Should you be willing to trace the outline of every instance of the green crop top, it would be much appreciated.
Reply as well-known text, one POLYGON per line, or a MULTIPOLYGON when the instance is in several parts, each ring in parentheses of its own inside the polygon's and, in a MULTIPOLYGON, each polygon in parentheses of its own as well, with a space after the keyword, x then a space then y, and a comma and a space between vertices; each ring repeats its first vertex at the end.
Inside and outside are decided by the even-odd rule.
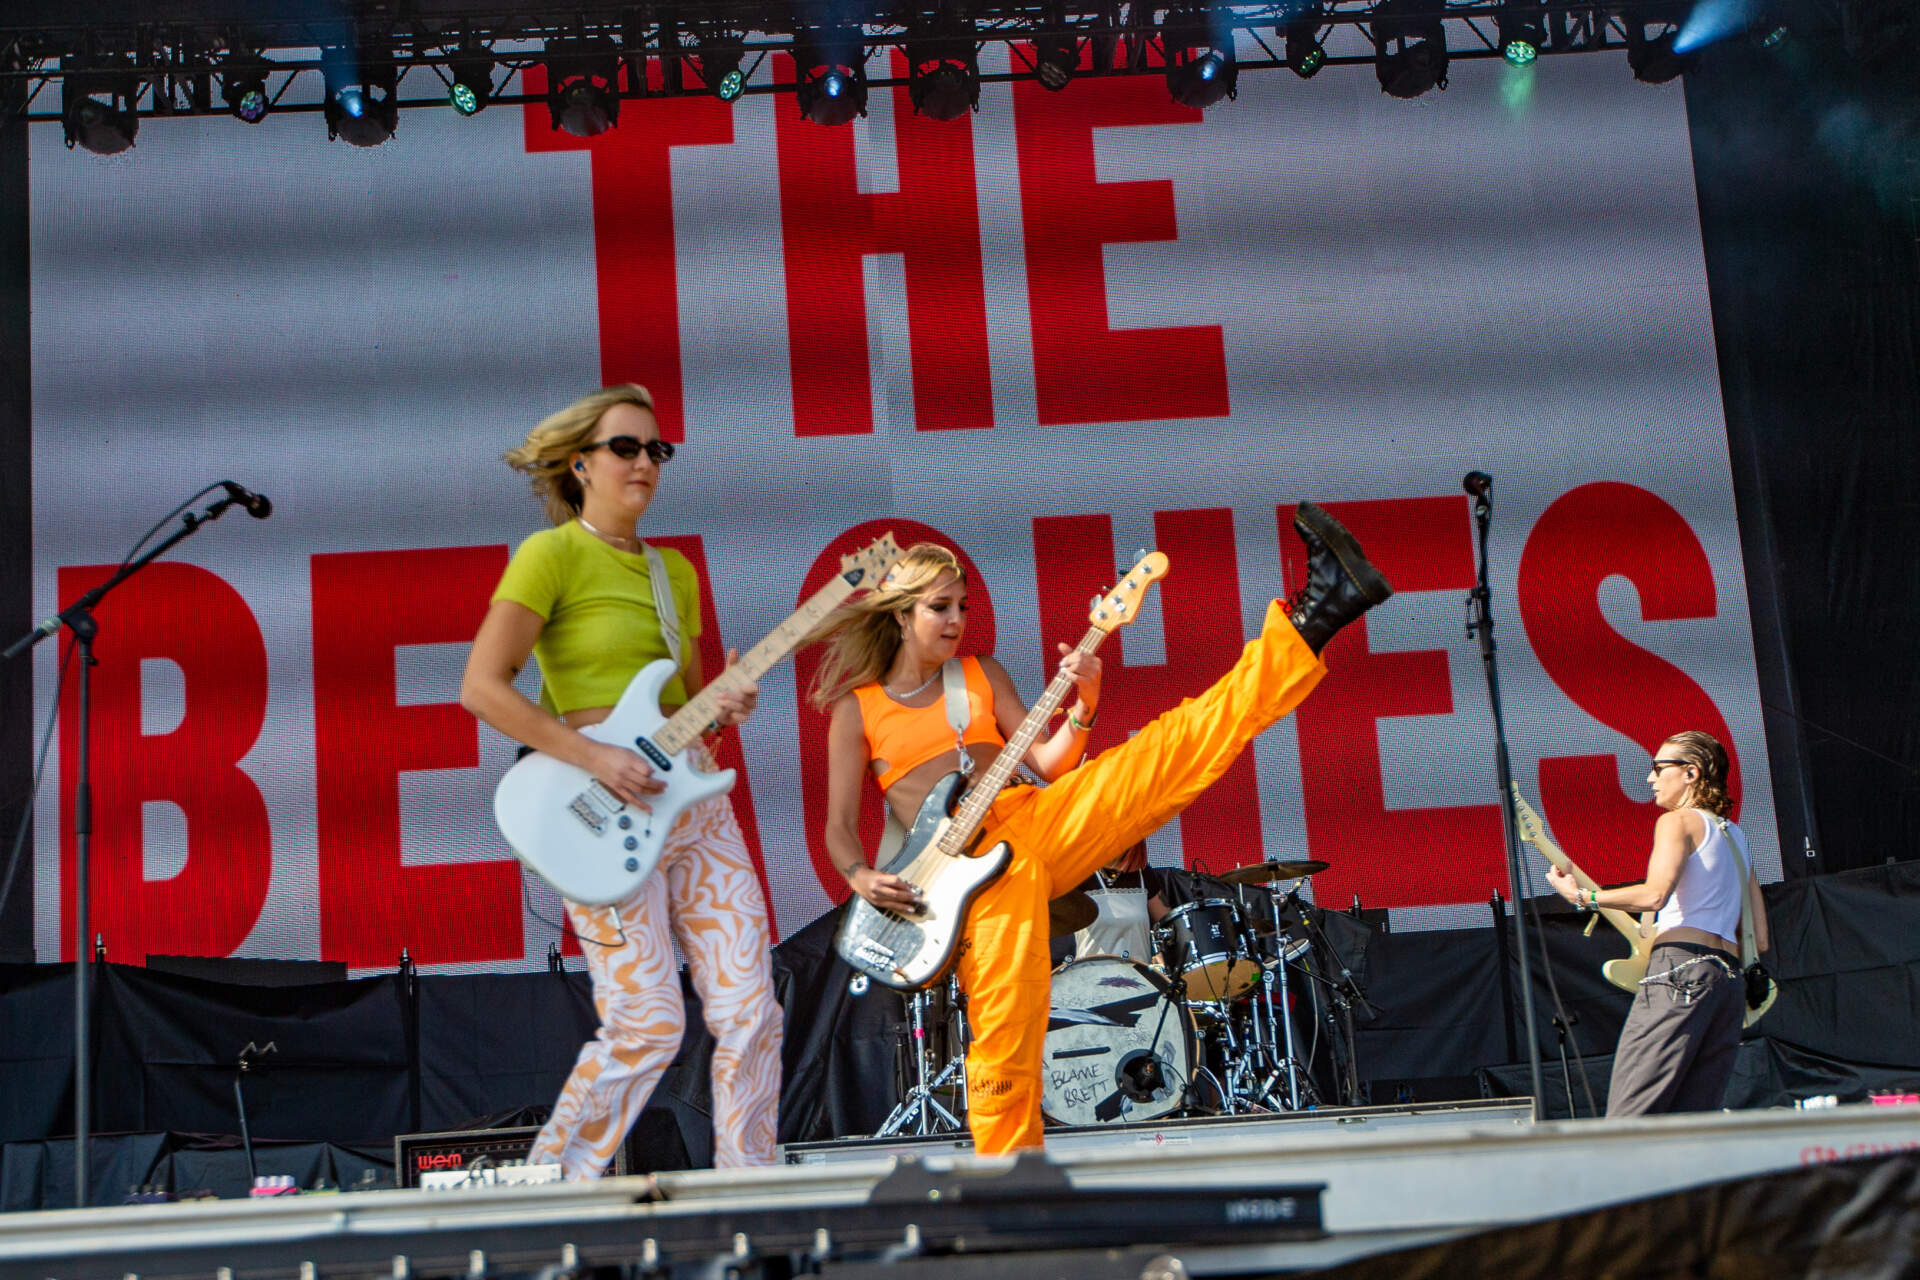
MULTIPOLYGON (((526 537, 515 552, 492 598, 519 603, 547 622, 533 648, 542 676, 541 704, 558 715, 583 708, 613 705, 641 666, 667 655, 656 612, 646 555, 619 551, 581 527, 576 520, 526 537)), ((692 564, 676 550, 661 548, 682 633, 682 663, 700 634, 701 618, 697 579, 692 564)), ((668 710, 683 704, 689 697, 678 674, 662 690, 661 701, 668 710)))

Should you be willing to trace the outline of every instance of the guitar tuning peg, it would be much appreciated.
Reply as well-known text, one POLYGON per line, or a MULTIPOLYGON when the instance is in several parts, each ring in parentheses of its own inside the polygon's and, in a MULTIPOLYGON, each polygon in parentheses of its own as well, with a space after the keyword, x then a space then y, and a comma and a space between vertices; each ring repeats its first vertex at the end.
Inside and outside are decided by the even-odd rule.
POLYGON ((1089 611, 1096 610, 1100 607, 1102 598, 1099 594, 1091 598, 1089 606, 1089 611))
POLYGON ((1150 553, 1146 548, 1140 548, 1136 550, 1132 564, 1137 565, 1144 561, 1150 553))

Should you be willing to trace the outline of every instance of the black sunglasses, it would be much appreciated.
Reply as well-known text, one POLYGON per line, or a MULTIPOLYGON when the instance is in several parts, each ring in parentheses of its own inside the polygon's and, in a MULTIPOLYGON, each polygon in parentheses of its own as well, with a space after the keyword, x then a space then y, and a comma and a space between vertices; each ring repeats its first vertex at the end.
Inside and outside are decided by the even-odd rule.
POLYGON ((1655 758, 1651 763, 1650 771, 1656 775, 1660 773, 1667 767, 1691 767, 1691 762, 1683 760, 1655 758))
POLYGON ((580 452, 584 454, 604 446, 622 460, 633 461, 644 450, 657 467, 676 455, 674 445, 659 439, 642 440, 632 435, 620 435, 601 441, 596 441, 582 446, 580 452))

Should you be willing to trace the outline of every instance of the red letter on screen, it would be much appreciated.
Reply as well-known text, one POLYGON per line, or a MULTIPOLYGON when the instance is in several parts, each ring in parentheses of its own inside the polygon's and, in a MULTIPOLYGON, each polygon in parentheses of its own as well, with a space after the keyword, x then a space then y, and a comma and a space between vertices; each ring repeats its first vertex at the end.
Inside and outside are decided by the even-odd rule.
MULTIPOLYGON (((115 960, 140 964, 148 954, 229 955, 245 940, 257 921, 271 879, 272 851, 268 813, 257 783, 238 766, 261 732, 268 696, 267 652, 256 620, 240 594, 218 576, 191 564, 161 561, 121 584, 93 611, 100 625, 91 690, 90 739, 93 835, 90 847, 90 924, 115 960), (187 855, 183 870, 166 880, 145 878, 143 804, 150 801, 171 801, 186 815, 187 855), (141 664, 146 658, 170 661, 181 669, 185 712, 178 725, 165 733, 143 734, 141 664)), ((77 695, 70 691, 60 705, 61 957, 73 958, 74 811, 79 723, 77 695)), ((63 608, 114 574, 115 565, 60 568, 57 593, 63 608)))
MULTIPOLYGON (((825 584, 830 575, 840 572, 840 560, 890 530, 901 548, 923 541, 935 542, 954 550, 968 576, 967 625, 960 647, 961 654, 992 654, 996 637, 990 587, 966 552, 953 540, 932 527, 910 520, 897 518, 867 522, 850 529, 829 544, 807 572, 798 597, 802 602, 825 584)), ((815 674, 820 667, 822 647, 810 645, 795 656, 804 828, 809 851, 819 880, 829 899, 838 904, 851 894, 829 855, 823 837, 827 808, 827 714, 815 711, 809 699, 815 674)), ((870 862, 883 830, 884 808, 877 786, 864 787, 860 831, 861 844, 870 862)), ((901 822, 911 826, 913 815, 901 815, 901 822)))
POLYGON ((1050 92, 1028 78, 1012 83, 1025 241, 1038 420, 1042 425, 1223 416, 1230 412, 1222 330, 1217 326, 1117 330, 1110 327, 1103 245, 1177 239, 1177 230, 1171 181, 1099 182, 1095 173, 1096 128, 1200 123, 1202 112, 1175 104, 1157 77, 1078 79, 1068 92, 1050 92))
MULTIPOLYGON (((508 559, 506 548, 494 546, 317 555, 312 558, 315 767, 321 956, 357 967, 392 966, 404 946, 417 963, 517 960, 523 956, 521 874, 512 857, 406 867, 401 858, 400 774, 405 771, 472 768, 478 765, 478 722, 456 702, 398 706, 394 651, 401 646, 470 641, 508 559)), ((476 825, 471 814, 448 824, 466 832, 476 825)))
MULTIPOLYGON (((1295 713, 1302 763, 1306 826, 1311 855, 1334 864, 1314 879, 1315 899, 1325 905, 1344 905, 1356 892, 1369 907, 1392 907, 1485 901, 1494 889, 1507 893, 1503 827, 1498 804, 1388 809, 1376 721, 1389 717, 1445 715, 1454 711, 1447 649, 1370 653, 1365 618, 1347 626, 1323 653, 1330 673, 1295 713)), ((1350 530, 1399 593, 1469 590, 1475 583, 1471 515, 1464 499, 1456 496, 1331 504, 1327 508, 1350 530)), ((1291 527, 1292 507, 1282 507, 1281 542, 1289 583, 1306 580, 1304 550, 1291 527)), ((1492 789, 1492 745, 1472 740, 1461 749, 1484 752, 1492 789)))
MULTIPOLYGON (((590 154, 603 383, 637 382, 651 390, 663 439, 684 440, 685 421, 669 150, 675 146, 722 145, 733 142, 732 107, 704 92, 623 100, 620 126, 589 140, 554 129, 544 100, 524 106, 525 144, 529 152, 587 150, 590 154)), ((536 64, 523 71, 524 92, 543 97, 547 86, 545 68, 536 64)), ((659 64, 650 61, 651 86, 658 91, 659 64)))
MULTIPOLYGON (((853 129, 827 128, 805 121, 784 95, 775 110, 795 427, 798 436, 869 433, 874 429, 863 255, 893 253, 903 255, 915 421, 917 429, 991 427, 992 409, 982 257, 970 118, 937 122, 914 112, 904 83, 893 91, 899 189, 891 194, 859 191, 853 129)), ((794 81, 793 61, 776 54, 776 74, 785 84, 794 81)), ((905 57, 895 52, 894 75, 906 77, 905 57)))
MULTIPOLYGON (((1648 760, 1667 735, 1687 729, 1705 730, 1727 747, 1731 761, 1730 788, 1737 804, 1740 793, 1738 756, 1723 717, 1708 695, 1684 672, 1614 632, 1599 608, 1599 586, 1615 574, 1633 583, 1645 622, 1714 616, 1717 608, 1712 569, 1699 540, 1683 516, 1661 498, 1637 486, 1610 482, 1584 485, 1558 498, 1536 522, 1521 557, 1517 586, 1520 613, 1530 645, 1549 677, 1582 710, 1639 745, 1648 760)), ((1609 754, 1542 758, 1539 773, 1540 809, 1566 853, 1602 884, 1644 879, 1657 806, 1622 794, 1617 756, 1609 754)))
MULTIPOLYGON (((1244 644, 1231 510, 1220 508, 1156 513, 1156 546, 1167 554, 1173 567, 1155 589, 1163 622, 1165 662, 1157 667, 1125 662, 1125 631, 1112 633, 1099 652, 1104 668, 1114 678, 1103 682, 1099 715, 1088 745, 1089 756, 1124 741, 1160 713, 1201 692, 1234 664, 1244 644)), ((1044 666, 1050 678, 1058 664, 1057 642, 1075 644, 1088 628, 1088 603, 1114 586, 1116 566, 1110 518, 1103 516, 1041 517, 1033 521, 1044 666)), ((1216 872, 1263 859, 1256 772, 1250 750, 1179 816, 1184 862, 1216 872)))

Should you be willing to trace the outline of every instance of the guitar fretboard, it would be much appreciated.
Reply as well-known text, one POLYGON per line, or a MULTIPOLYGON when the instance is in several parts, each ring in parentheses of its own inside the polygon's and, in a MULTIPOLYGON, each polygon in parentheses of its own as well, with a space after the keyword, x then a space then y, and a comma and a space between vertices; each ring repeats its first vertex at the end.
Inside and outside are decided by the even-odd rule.
POLYGON ((857 568, 836 575, 731 666, 718 674, 663 725, 654 736, 654 743, 669 755, 676 755, 698 739, 718 716, 717 693, 724 689, 735 689, 755 681, 779 662, 835 608, 861 587, 869 571, 857 568))
MULTIPOLYGON (((975 830, 1041 731, 1074 686, 1074 680, 1066 672, 1057 672, 1006 745, 964 798, 937 846, 944 853, 956 857, 964 852, 975 830)), ((1109 633, 1099 627, 1091 627, 1075 648, 1078 653, 1092 653, 1109 633)))

